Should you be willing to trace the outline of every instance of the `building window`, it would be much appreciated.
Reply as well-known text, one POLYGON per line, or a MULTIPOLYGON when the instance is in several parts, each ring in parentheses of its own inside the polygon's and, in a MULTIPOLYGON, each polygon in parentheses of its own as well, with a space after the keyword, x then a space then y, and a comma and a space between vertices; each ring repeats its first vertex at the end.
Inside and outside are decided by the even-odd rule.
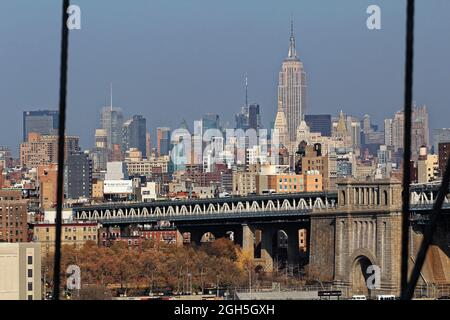
POLYGON ((28 274, 27 274, 29 278, 33 277, 33 270, 31 269, 29 269, 27 270, 28 274))
POLYGON ((28 291, 32 291, 33 289, 33 283, 32 282, 28 282, 28 291))
POLYGON ((28 300, 33 300, 33 296, 32 295, 28 295, 28 300))
POLYGON ((28 259, 28 264, 31 265, 33 264, 33 256, 29 256, 27 257, 28 259))

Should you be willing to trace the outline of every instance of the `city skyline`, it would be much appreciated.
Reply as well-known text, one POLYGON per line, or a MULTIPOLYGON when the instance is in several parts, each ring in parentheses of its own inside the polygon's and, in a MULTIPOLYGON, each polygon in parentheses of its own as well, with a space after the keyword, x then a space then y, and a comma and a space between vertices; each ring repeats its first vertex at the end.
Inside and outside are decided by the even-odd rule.
MULTIPOLYGON (((383 30, 371 31, 365 27, 367 1, 350 1, 339 5, 340 10, 336 13, 337 5, 331 2, 321 10, 310 2, 291 2, 281 9, 274 3, 262 3, 257 10, 257 17, 250 14, 254 10, 253 3, 246 4, 233 16, 224 16, 219 9, 227 9, 221 5, 212 7, 202 0, 191 5, 174 2, 168 4, 156 3, 148 10, 127 9, 124 13, 141 22, 141 10, 149 15, 148 24, 142 25, 125 17, 123 23, 116 25, 121 4, 108 2, 109 6, 106 14, 102 15, 101 4, 79 1, 83 14, 83 28, 71 34, 71 76, 69 80, 68 115, 68 134, 79 134, 84 148, 92 145, 94 132, 98 122, 98 109, 109 104, 109 83, 115 83, 115 104, 131 114, 141 114, 148 119, 148 128, 153 132, 159 127, 176 127, 180 121, 171 114, 181 114, 190 124, 206 112, 219 113, 223 121, 231 124, 243 101, 242 77, 245 72, 249 78, 249 102, 260 104, 263 125, 267 128, 276 115, 277 103, 276 87, 279 68, 286 55, 290 18, 294 17, 297 48, 308 73, 308 113, 313 114, 329 113, 336 114, 340 109, 359 118, 370 110, 380 110, 372 116, 374 122, 381 125, 385 117, 402 108, 404 52, 403 48, 404 14, 401 4, 379 0, 383 13, 383 30), (195 21, 171 12, 175 5, 199 11, 195 21), (184 30, 170 25, 170 18, 178 18, 184 30), (102 47, 108 47, 107 52, 96 44, 96 39, 101 39, 102 47), (136 57, 135 61, 121 58, 132 55, 136 57), (169 65, 167 52, 173 52, 169 65), (176 79, 172 76, 176 69, 179 75, 176 79), (211 28, 208 32, 202 31, 206 25, 211 28), (169 96, 168 90, 177 93, 169 96), (168 112, 156 112, 159 108, 168 112), (345 79, 338 75, 346 73, 345 79)), ((25 9, 19 2, 7 3, 4 12, 11 12, 9 16, 0 15, 6 27, 0 31, 0 35, 9 45, 0 50, 0 64, 4 76, 0 78, 1 93, 0 101, 4 115, 0 121, 1 145, 8 145, 16 155, 21 132, 8 123, 20 122, 20 112, 30 109, 57 109, 57 84, 58 8, 50 2, 31 3, 25 9), (26 35, 36 39, 29 46, 18 40, 26 35), (44 21, 37 13, 44 8, 48 13, 44 21), (39 24, 41 28, 31 28, 30 24, 39 24), (10 16, 22 17, 12 22, 10 16), (13 14, 19 10, 24 14, 13 14)), ((447 34, 450 27, 443 19, 429 17, 448 8, 448 2, 438 0, 428 7, 418 1, 417 46, 415 84, 415 99, 418 105, 427 104, 430 110, 430 128, 446 127, 445 117, 450 99, 448 91, 443 88, 450 81, 449 74, 444 72, 450 50, 448 46, 427 36, 431 29, 447 34), (432 25, 425 25, 424 21, 431 21, 432 25)), ((135 7, 148 8, 149 4, 138 2, 135 7)))
POLYGON ((255 0, 214 3, 209 0, 135 0, 128 5, 122 0, 64 0, 58 7, 53 0, 13 0, 2 5, 0 19, 6 28, 0 28, 0 206, 0 300, 178 300, 173 316, 216 315, 267 315, 264 306, 275 310, 275 305, 250 306, 253 300, 446 300, 450 299, 450 127, 450 89, 450 42, 440 40, 450 33, 449 0, 408 0, 403 2, 384 0, 347 0, 343 2, 302 0, 268 1, 255 0), (184 306, 183 301, 227 300, 223 310, 184 306), (231 301, 251 301, 243 307, 231 301))

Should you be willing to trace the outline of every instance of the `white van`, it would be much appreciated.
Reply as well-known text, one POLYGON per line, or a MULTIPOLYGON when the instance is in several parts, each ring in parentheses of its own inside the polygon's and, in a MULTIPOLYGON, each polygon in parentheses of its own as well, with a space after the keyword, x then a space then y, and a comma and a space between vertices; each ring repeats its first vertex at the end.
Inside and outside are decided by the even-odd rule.
POLYGON ((377 300, 396 300, 396 299, 395 295, 377 295, 377 300))
POLYGON ((351 299, 352 300, 367 300, 366 296, 364 295, 353 295, 351 299))

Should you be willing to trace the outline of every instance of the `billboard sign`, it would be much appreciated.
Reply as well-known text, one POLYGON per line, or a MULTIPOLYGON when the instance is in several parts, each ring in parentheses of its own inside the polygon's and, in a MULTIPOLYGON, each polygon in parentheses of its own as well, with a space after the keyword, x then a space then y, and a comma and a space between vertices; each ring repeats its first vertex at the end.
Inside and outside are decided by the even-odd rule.
POLYGON ((104 194, 132 194, 133 191, 132 180, 105 180, 104 183, 104 194))

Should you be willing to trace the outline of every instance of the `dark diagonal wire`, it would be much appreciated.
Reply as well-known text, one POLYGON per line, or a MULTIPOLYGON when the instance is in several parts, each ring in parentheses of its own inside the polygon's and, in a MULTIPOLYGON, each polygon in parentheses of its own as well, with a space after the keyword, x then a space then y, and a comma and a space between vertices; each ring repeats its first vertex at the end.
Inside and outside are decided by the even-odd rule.
POLYGON ((409 204, 411 176, 410 168, 411 156, 411 128, 412 108, 413 86, 413 73, 414 51, 414 0, 407 0, 407 7, 406 41, 405 83, 404 100, 404 145, 403 168, 403 182, 402 205, 402 224, 401 247, 401 297, 403 297, 407 286, 408 268, 408 250, 409 220, 410 208, 409 204))
POLYGON ((404 299, 410 299, 413 297, 414 291, 422 269, 428 250, 433 238, 433 234, 436 232, 438 220, 442 212, 442 208, 446 195, 447 195, 450 181, 450 158, 449 158, 446 165, 446 168, 438 194, 436 201, 434 204, 432 214, 429 225, 427 225, 420 247, 419 251, 416 258, 415 263, 407 288, 404 293, 404 299))
POLYGON ((68 53, 69 31, 66 25, 69 16, 68 15, 67 10, 70 4, 70 0, 63 0, 62 7, 61 43, 60 70, 59 106, 59 117, 58 140, 58 157, 57 180, 57 202, 56 215, 55 238, 54 266, 53 281, 53 300, 59 300, 60 296, 61 240, 62 226, 62 217, 64 177, 65 139, 66 111, 67 82, 68 60, 68 53))

